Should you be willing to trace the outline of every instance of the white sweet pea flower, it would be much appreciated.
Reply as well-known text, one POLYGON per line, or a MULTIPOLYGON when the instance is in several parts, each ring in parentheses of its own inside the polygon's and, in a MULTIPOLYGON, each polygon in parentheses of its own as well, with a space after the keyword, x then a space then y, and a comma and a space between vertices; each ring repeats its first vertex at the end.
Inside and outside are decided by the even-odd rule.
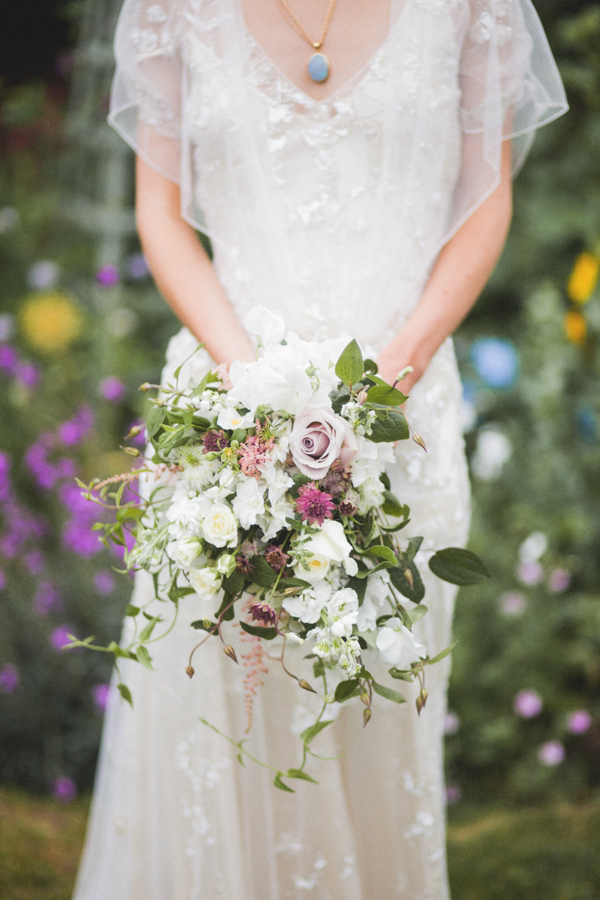
POLYGON ((238 538, 237 523, 236 517, 230 507, 224 504, 216 503, 212 508, 202 522, 202 532, 206 541, 217 547, 223 547, 227 546, 232 547, 236 546, 238 538))
MULTIPOLYGON (((363 602, 359 609, 356 625, 360 632, 372 631, 376 631, 376 619, 384 613, 386 609, 386 602, 389 592, 389 577, 385 571, 374 574, 367 579, 367 585, 363 602)), ((387 609, 389 612, 389 605, 387 609)))
POLYGON ((418 642, 411 631, 403 625, 399 618, 390 618, 379 630, 376 641, 376 645, 384 662, 401 670, 409 669, 412 664, 427 655, 426 647, 418 642))
POLYGON ((326 519, 317 534, 311 536, 304 546, 308 550, 315 556, 343 565, 348 575, 355 575, 358 570, 357 563, 350 555, 352 548, 345 535, 343 525, 337 521, 326 519))
POLYGON ((270 366, 263 358, 251 363, 242 363, 237 361, 231 365, 230 376, 234 386, 229 394, 235 402, 247 408, 253 418, 258 406, 265 405, 270 406, 274 411, 283 410, 295 416, 303 408, 312 394, 310 378, 305 371, 297 366, 291 366, 281 369, 270 366))
POLYGON ((294 504, 284 496, 272 505, 269 513, 259 516, 257 521, 263 532, 263 541, 269 541, 274 537, 284 528, 289 527, 286 521, 288 517, 293 517, 295 510, 294 504))
POLYGON ((350 588, 344 588, 334 593, 327 605, 327 612, 332 621, 330 626, 332 634, 336 637, 342 637, 349 638, 352 633, 352 629, 357 620, 358 614, 358 597, 355 591, 350 588))
POLYGON ((282 603, 283 608, 295 618, 307 624, 313 624, 319 621, 323 609, 327 601, 330 590, 329 585, 321 581, 321 582, 295 596, 289 597, 285 597, 282 603))
POLYGON ((217 420, 217 423, 220 428, 231 430, 250 427, 254 424, 254 419, 252 413, 241 413, 233 406, 228 406, 220 410, 217 420))
POLYGON ((189 570, 192 566, 195 560, 199 557, 202 552, 202 541, 197 537, 184 537, 176 541, 170 542, 167 549, 169 557, 182 569, 189 570))
POLYGON ((285 333, 285 325, 283 320, 279 315, 263 306, 257 306, 249 312, 244 321, 244 326, 247 332, 256 336, 263 347, 273 343, 278 344, 282 341, 285 333))
POLYGON ((202 532, 202 524, 207 508, 206 500, 202 497, 198 497, 194 492, 190 491, 188 486, 181 484, 176 488, 169 508, 167 512, 167 518, 170 522, 169 533, 175 539, 186 536, 200 536, 202 532))
POLYGON ((248 528, 257 523, 257 517, 263 513, 265 509, 263 488, 260 487, 256 479, 252 477, 248 477, 238 484, 236 495, 232 502, 234 512, 243 528, 248 528))

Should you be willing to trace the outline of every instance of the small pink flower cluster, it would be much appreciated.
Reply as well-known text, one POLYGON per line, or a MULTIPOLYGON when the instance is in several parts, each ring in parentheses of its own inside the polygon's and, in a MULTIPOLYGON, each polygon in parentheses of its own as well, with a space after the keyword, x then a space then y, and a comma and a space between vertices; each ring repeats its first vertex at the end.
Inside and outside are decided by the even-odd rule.
POLYGON ((238 456, 240 467, 244 475, 258 478, 266 461, 267 455, 273 448, 275 444, 275 440, 273 436, 267 436, 267 426, 262 426, 257 420, 255 435, 248 437, 241 445, 238 450, 238 456))

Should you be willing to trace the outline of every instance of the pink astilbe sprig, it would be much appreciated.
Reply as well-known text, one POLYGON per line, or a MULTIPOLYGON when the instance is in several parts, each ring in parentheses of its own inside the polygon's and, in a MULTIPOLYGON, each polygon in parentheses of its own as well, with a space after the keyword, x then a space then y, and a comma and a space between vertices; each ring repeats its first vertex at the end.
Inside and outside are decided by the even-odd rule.
POLYGON ((240 446, 238 450, 238 456, 240 467, 244 475, 257 478, 259 477, 266 461, 268 453, 275 447, 275 437, 269 433, 268 427, 268 423, 263 426, 257 419, 256 424, 256 433, 245 440, 240 446))
POLYGON ((268 668, 265 661, 267 657, 264 641, 260 637, 241 631, 240 636, 240 641, 250 646, 247 652, 241 654, 242 665, 247 669, 244 679, 244 702, 246 710, 247 720, 246 734, 252 728, 254 698, 260 686, 264 684, 262 676, 268 674, 268 668))
POLYGON ((318 486, 314 483, 302 485, 299 491, 296 501, 296 509, 308 524, 321 526, 326 518, 333 518, 334 505, 332 495, 326 492, 319 490, 318 486))

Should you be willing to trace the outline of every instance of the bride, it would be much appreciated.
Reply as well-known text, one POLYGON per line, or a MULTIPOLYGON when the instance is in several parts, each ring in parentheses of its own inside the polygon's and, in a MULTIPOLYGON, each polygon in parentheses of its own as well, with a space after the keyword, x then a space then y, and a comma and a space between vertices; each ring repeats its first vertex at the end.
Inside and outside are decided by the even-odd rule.
MULTIPOLYGON (((425 550, 467 541, 469 492, 460 426, 461 389, 450 335, 474 303, 501 252, 511 215, 511 175, 523 162, 535 128, 566 111, 564 93, 538 19, 526 0, 125 0, 116 38, 117 68, 110 121, 137 152, 137 218, 141 242, 158 286, 185 327, 169 344, 164 379, 186 361, 181 377, 194 381, 214 364, 253 359, 255 350, 242 322, 255 304, 277 310, 289 329, 310 340, 350 333, 375 359, 388 382, 409 364, 407 414, 429 448, 399 446, 389 474, 395 494, 411 506, 413 534, 426 534, 425 550), (214 257, 210 260, 195 231, 210 237, 214 257), (188 359, 200 340, 206 348, 188 359)), ((134 696, 133 710, 111 694, 87 839, 75 894, 76 900, 301 900, 445 900, 447 896, 442 738, 448 662, 428 670, 429 702, 419 718, 412 703, 392 710, 383 700, 367 729, 349 703, 315 743, 315 767, 318 786, 300 783, 295 795, 275 790, 266 771, 250 763, 240 766, 231 747, 199 720, 205 718, 236 739, 244 735, 244 665, 236 667, 211 640, 196 657, 196 678, 188 680, 184 669, 193 639, 194 600, 187 596, 176 629, 155 647, 153 672, 132 663, 123 675, 134 696)), ((273 665, 256 700, 247 748, 277 765, 295 765, 295 737, 311 720, 311 698, 273 665)), ((454 587, 426 578, 428 614, 418 625, 432 655, 450 643, 454 587)), ((139 573, 134 592, 141 602, 153 592, 145 573, 139 573)))

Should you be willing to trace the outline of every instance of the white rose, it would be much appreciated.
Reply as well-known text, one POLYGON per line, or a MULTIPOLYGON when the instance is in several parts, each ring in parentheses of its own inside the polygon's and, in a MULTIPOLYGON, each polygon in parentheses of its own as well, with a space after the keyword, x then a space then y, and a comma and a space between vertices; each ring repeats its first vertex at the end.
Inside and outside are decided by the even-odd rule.
POLYGON ((168 553, 172 560, 182 569, 189 569, 200 554, 202 550, 202 541, 196 537, 184 537, 177 541, 171 542, 168 547, 168 553))
POLYGON ((403 625, 399 618, 391 618, 379 630, 376 641, 376 645, 384 662, 401 670, 409 669, 412 664, 427 655, 425 646, 417 642, 411 631, 403 625))
POLYGON ((234 511, 240 523, 243 528, 248 528, 256 524, 257 520, 257 516, 261 515, 265 511, 263 490, 259 485, 256 479, 252 477, 246 478, 238 485, 236 495, 232 502, 234 511))
POLYGON ((211 567, 203 567, 198 569, 192 569, 189 573, 189 580, 191 585, 198 595, 203 599, 211 599, 216 596, 221 586, 221 579, 216 569, 211 567))
POLYGON ((205 539, 214 546, 219 547, 229 546, 232 547, 236 545, 238 540, 237 521, 235 516, 230 508, 224 504, 217 503, 212 508, 202 522, 202 531, 205 539))
POLYGON ((352 548, 346 537, 341 523, 333 520, 325 520, 318 534, 313 535, 304 546, 315 556, 334 562, 343 564, 348 575, 355 575, 358 570, 356 561, 350 555, 352 548))
POLYGON ((312 584, 314 584, 325 578, 329 570, 330 564, 330 559, 318 554, 313 554, 311 557, 307 558, 301 563, 297 563, 294 567, 296 576, 312 584))

